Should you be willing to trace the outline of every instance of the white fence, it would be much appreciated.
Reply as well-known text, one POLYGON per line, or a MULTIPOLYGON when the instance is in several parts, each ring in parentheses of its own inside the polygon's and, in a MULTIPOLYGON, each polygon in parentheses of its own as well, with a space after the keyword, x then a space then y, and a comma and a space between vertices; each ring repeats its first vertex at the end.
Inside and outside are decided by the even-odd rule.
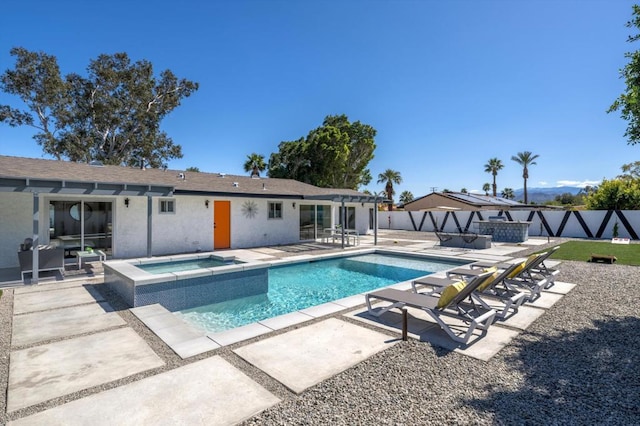
POLYGON ((504 216, 507 220, 532 222, 529 228, 529 236, 569 237, 582 238, 611 239, 614 235, 614 228, 617 222, 618 237, 638 240, 640 232, 640 210, 603 210, 581 211, 554 211, 522 210, 513 211, 491 210, 482 211, 404 211, 378 212, 379 229, 388 229, 422 231, 431 231, 458 232, 459 230, 478 231, 478 220, 486 220, 492 216, 504 216))

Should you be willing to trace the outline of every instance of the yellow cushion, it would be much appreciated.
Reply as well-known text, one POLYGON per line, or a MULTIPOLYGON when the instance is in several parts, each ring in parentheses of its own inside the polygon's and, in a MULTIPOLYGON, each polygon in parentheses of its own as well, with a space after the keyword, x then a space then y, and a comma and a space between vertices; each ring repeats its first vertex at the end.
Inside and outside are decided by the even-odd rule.
POLYGON ((507 278, 513 278, 517 276, 523 269, 540 255, 541 254, 532 254, 516 268, 509 274, 507 278))
POLYGON ((483 269, 483 272, 492 272, 492 274, 487 277, 477 288, 476 290, 478 291, 482 291, 488 287, 499 275, 497 268, 497 267, 493 266, 495 267, 487 268, 483 269))
POLYGON ((441 295, 437 304, 437 308, 443 308, 447 306, 450 302, 459 292, 463 290, 466 285, 465 282, 460 281, 446 287, 441 293, 441 295))

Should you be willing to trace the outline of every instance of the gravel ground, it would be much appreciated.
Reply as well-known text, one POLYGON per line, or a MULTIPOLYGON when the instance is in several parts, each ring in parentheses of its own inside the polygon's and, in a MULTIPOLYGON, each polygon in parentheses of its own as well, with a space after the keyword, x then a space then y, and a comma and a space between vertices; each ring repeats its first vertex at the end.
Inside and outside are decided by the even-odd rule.
POLYGON ((640 268, 627 266, 591 264, 584 262, 564 262, 557 280, 579 284, 576 288, 538 319, 534 324, 487 363, 416 341, 402 342, 298 396, 294 396, 247 421, 246 425, 315 424, 351 425, 356 424, 640 424, 640 320, 636 302, 640 297, 640 268))
POLYGON ((76 399, 153 375, 214 355, 220 355, 284 401, 243 423, 248 425, 319 424, 348 425, 369 423, 378 424, 640 424, 640 319, 635 301, 640 300, 640 269, 636 267, 563 261, 557 280, 579 284, 576 288, 549 310, 487 363, 420 342, 402 342, 297 396, 268 376, 235 355, 231 350, 247 342, 220 349, 183 361, 131 314, 117 296, 101 285, 96 286, 130 326, 141 336, 167 364, 163 367, 69 395, 7 415, 6 400, 13 291, 6 289, 0 303, 0 424, 76 399))

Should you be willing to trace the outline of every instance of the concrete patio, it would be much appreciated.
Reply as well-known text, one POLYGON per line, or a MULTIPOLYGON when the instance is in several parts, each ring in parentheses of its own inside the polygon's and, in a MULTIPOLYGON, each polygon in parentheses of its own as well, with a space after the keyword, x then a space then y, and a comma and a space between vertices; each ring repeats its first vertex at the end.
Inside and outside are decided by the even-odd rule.
MULTIPOLYGON (((81 279, 54 281, 34 286, 21 286, 13 290, 13 324, 5 416, 11 424, 150 424, 184 422, 191 424, 236 424, 277 403, 289 392, 299 393, 400 342, 401 316, 393 311, 374 320, 365 312, 363 294, 226 332, 208 335, 184 323, 179 317, 156 304, 124 311, 95 280, 81 279), (130 321, 140 321, 159 338, 157 342, 138 330, 139 325, 130 321), (266 376, 259 383, 247 375, 255 368, 266 376), (170 349, 174 355, 157 355, 158 342, 170 349)), ((520 313, 505 321, 494 324, 483 338, 464 347, 453 343, 422 311, 410 310, 409 334, 411 338, 482 360, 489 359, 573 288, 572 284, 558 283, 534 303, 521 307, 520 313)), ((503 261, 523 247, 500 245, 480 253, 433 248, 433 241, 404 240, 392 236, 385 245, 408 251, 433 252, 469 259, 503 261)), ((275 248, 236 251, 240 255, 263 259, 310 257, 314 252, 301 247, 299 251, 279 251, 275 248)), ((364 238, 363 245, 372 244, 364 238)))

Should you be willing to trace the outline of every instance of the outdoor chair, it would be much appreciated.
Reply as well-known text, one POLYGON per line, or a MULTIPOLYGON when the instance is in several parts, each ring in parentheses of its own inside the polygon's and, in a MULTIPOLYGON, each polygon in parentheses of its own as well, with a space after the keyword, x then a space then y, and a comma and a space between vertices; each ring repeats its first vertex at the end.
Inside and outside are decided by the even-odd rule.
MULTIPOLYGON (((64 250, 59 247, 52 248, 48 247, 42 247, 38 249, 38 271, 49 271, 56 270, 60 271, 61 275, 64 275, 64 250)), ((23 280, 26 273, 33 273, 33 249, 18 251, 18 257, 22 281, 23 280)))
POLYGON ((428 314, 453 341, 460 343, 467 344, 473 335, 476 328, 482 330, 482 336, 486 334, 487 330, 493 322, 496 314, 495 310, 489 309, 484 312, 478 309, 476 304, 464 302, 471 297, 471 293, 491 274, 487 272, 476 277, 468 283, 462 282, 457 282, 446 287, 442 291, 423 294, 409 292, 387 288, 366 294, 366 302, 369 314, 373 316, 378 317, 392 309, 397 308, 410 307, 422 310, 428 314), (455 333, 450 325, 443 320, 445 316, 461 320, 470 325, 462 337, 455 333), (371 304, 372 299, 390 302, 389 305, 374 309, 371 304))
POLYGON ((451 234, 436 230, 434 232, 439 241, 440 246, 442 246, 442 243, 449 241, 454 237, 451 234))
MULTIPOLYGON (((548 268, 544 263, 548 258, 560 248, 560 246, 556 246, 546 252, 541 253, 538 255, 530 255, 526 262, 526 267, 523 266, 522 271, 519 271, 519 279, 524 282, 533 283, 545 279, 546 281, 544 288, 549 288, 555 284, 555 277, 560 271, 556 269, 548 268)), ((495 266, 500 269, 504 269, 512 264, 504 263, 494 263, 481 261, 471 264, 471 268, 485 268, 495 266)))
MULTIPOLYGON (((454 274, 469 279, 487 272, 491 273, 476 289, 471 295, 472 300, 480 304, 483 308, 496 310, 496 318, 505 319, 517 313, 518 309, 527 298, 527 293, 509 288, 502 284, 505 279, 520 265, 512 264, 508 268, 501 271, 496 268, 491 268, 482 270, 478 269, 458 268, 453 270, 454 274), (498 309, 495 304, 500 304, 498 309), (493 306, 488 304, 493 302, 493 306)), ((414 292, 419 293, 418 288, 426 286, 433 289, 442 288, 457 281, 450 278, 440 278, 428 276, 412 281, 412 287, 414 292)))

